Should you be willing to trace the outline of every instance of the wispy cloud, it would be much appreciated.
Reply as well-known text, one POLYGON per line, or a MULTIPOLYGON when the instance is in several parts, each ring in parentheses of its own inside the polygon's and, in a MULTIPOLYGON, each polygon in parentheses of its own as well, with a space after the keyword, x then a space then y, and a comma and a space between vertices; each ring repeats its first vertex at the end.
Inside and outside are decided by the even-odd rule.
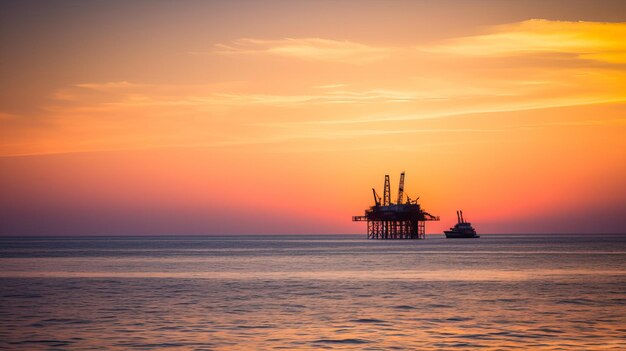
POLYGON ((217 44, 215 52, 220 54, 231 55, 252 55, 265 54, 309 60, 322 61, 335 61, 349 63, 367 63, 381 60, 389 57, 395 49, 386 47, 373 46, 349 41, 344 41, 316 38, 289 38, 277 40, 270 40, 246 38, 242 38, 226 44, 222 43, 217 44))
POLYGON ((81 88, 92 90, 101 91, 106 91, 126 89, 137 88, 145 87, 145 84, 141 84, 133 83, 126 81, 110 81, 112 82, 96 83, 83 83, 77 84, 74 86, 81 88))
POLYGON ((279 106, 317 104, 388 103, 397 103, 414 101, 444 99, 448 97, 425 91, 395 90, 387 89, 353 90, 345 89, 345 85, 340 84, 312 87, 320 89, 312 91, 308 94, 265 94, 254 92, 220 92, 213 89, 205 89, 194 86, 152 86, 144 84, 107 82, 103 83, 90 83, 78 84, 71 88, 59 89, 50 96, 54 99, 62 101, 79 99, 84 102, 88 102, 88 96, 80 94, 82 89, 97 91, 101 93, 98 97, 104 100, 97 104, 100 108, 123 105, 128 106, 242 106, 258 105, 279 106))
POLYGON ((539 19, 534 19, 521 22, 491 27, 487 34, 459 38, 450 40, 443 44, 421 48, 425 51, 457 55, 482 56, 520 55, 536 53, 550 53, 571 54, 578 58, 613 63, 626 63, 626 22, 616 23, 582 22, 554 21, 539 19))
POLYGON ((429 95, 425 92, 418 92, 394 90, 384 90, 380 89, 366 90, 361 91, 357 90, 348 90, 326 89, 328 90, 317 94, 303 95, 277 95, 255 94, 216 94, 213 96, 215 103, 226 103, 247 105, 248 104, 284 105, 293 104, 334 103, 338 104, 367 103, 393 103, 432 99, 440 99, 444 97, 429 95))
POLYGON ((347 86, 347 84, 338 83, 336 84, 327 84, 315 86, 315 88, 320 89, 330 89, 343 88, 347 86))
MULTIPOLYGON (((576 99, 575 101, 558 99, 521 103, 512 102, 471 107, 464 106, 460 108, 447 108, 447 110, 418 112, 414 113, 406 114, 374 115, 357 117, 345 119, 323 119, 281 122, 262 122, 248 123, 248 125, 259 126, 287 127, 297 125, 324 125, 328 126, 347 125, 384 125, 389 123, 439 119, 443 118, 484 114, 504 113, 537 110, 575 106, 594 105, 614 103, 626 103, 626 97, 622 98, 604 98, 576 99)), ((623 125, 624 119, 612 119, 610 120, 603 120, 594 122, 590 121, 568 121, 546 124, 545 125, 559 126, 576 125, 605 125, 610 124, 623 125)), ((479 131, 477 130, 463 129, 458 131, 479 131)), ((456 131, 454 129, 447 129, 445 131, 456 131)), ((421 133, 429 130, 420 130, 421 133)), ((438 128, 437 131, 443 131, 438 128)))

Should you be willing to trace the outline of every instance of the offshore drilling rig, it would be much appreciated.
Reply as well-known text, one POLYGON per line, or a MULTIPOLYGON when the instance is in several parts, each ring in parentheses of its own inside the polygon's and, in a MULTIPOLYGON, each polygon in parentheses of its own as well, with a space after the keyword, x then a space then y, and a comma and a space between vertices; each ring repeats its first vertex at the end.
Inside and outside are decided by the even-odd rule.
POLYGON ((352 221, 367 221, 367 239, 425 239, 425 221, 438 221, 439 217, 430 214, 422 210, 420 204, 418 203, 419 197, 413 200, 406 196, 406 202, 403 203, 404 195, 404 185, 405 173, 401 172, 397 200, 396 204, 391 202, 390 185, 389 175, 385 175, 383 198, 381 199, 374 188, 372 189, 375 205, 366 210, 364 216, 353 216, 352 221))

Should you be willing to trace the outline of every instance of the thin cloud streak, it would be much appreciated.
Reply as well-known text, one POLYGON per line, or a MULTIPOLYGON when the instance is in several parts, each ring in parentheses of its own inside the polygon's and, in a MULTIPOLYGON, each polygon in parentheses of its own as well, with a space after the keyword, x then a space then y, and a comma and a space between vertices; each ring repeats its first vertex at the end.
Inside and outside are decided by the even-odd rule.
POLYGON ((300 124, 301 125, 341 125, 362 124, 407 121, 427 120, 460 116, 468 116, 477 114, 494 113, 514 112, 546 109, 575 106, 594 105, 600 105, 610 103, 626 103, 626 98, 618 98, 614 99, 601 99, 581 101, 565 102, 550 102, 543 104, 521 105, 513 105, 498 107, 484 108, 464 109, 459 111, 440 113, 429 113, 410 115, 399 115, 379 117, 360 118, 337 120, 319 120, 297 121, 285 123, 280 122, 256 123, 250 123, 249 125, 264 126, 287 126, 300 124))
POLYGON ((454 39, 445 44, 420 48, 424 51, 456 55, 479 56, 492 57, 498 55, 522 55, 530 53, 550 53, 571 54, 581 59, 593 60, 610 63, 626 64, 626 22, 618 23, 552 21, 541 19, 534 19, 516 23, 492 27, 489 34, 480 35, 454 39))
POLYGON ((264 54, 317 61, 331 61, 362 64, 363 63, 370 63, 388 58, 398 49, 391 48, 372 46, 349 41, 343 41, 319 38, 288 38, 276 40, 271 40, 247 38, 242 38, 233 41, 227 44, 219 43, 215 45, 217 49, 214 53, 225 55, 257 55, 264 54))
MULTIPOLYGON (((323 92, 315 94, 288 95, 249 93, 230 93, 210 92, 203 95, 187 95, 179 96, 161 93, 158 86, 152 86, 156 89, 150 93, 150 89, 140 89, 130 90, 132 86, 141 87, 141 84, 125 85, 117 86, 113 83, 93 83, 76 85, 78 87, 110 92, 117 92, 122 95, 115 95, 114 100, 102 102, 96 106, 85 106, 80 111, 88 111, 91 107, 95 110, 106 110, 106 107, 122 106, 210 106, 231 105, 235 106, 258 105, 272 105, 277 106, 311 104, 340 103, 384 103, 405 102, 425 100, 439 100, 448 99, 450 96, 439 96, 425 92, 396 90, 377 89, 357 91, 332 89, 334 86, 325 87, 323 92)), ((72 101, 80 98, 80 91, 68 89, 62 89, 52 94, 52 99, 61 101, 68 100, 67 96, 72 96, 72 101)), ((194 86, 170 86, 165 90, 174 91, 179 90, 184 92, 194 88, 194 86)), ((54 110, 56 106, 48 106, 48 110, 54 110)))
POLYGON ((202 148, 226 148, 240 146, 256 145, 277 144, 291 141, 295 141, 308 139, 313 140, 338 140, 377 136, 407 134, 434 133, 494 133, 506 131, 506 129, 455 128, 444 128, 438 129, 432 128, 428 129, 368 130, 323 131, 310 131, 305 134, 291 134, 286 135, 257 138, 243 139, 236 139, 228 141, 178 144, 152 145, 139 147, 99 148, 84 150, 58 151, 35 153, 21 153, 0 155, 0 158, 5 158, 67 154, 106 152, 150 150, 167 149, 202 148))

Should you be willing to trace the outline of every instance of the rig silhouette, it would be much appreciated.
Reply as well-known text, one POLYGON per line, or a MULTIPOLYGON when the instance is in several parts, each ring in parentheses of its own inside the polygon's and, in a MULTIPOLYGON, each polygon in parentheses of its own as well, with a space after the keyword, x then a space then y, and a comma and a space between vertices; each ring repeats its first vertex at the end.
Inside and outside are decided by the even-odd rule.
POLYGON ((383 198, 381 198, 373 187, 372 189, 375 205, 365 210, 364 216, 353 216, 352 221, 367 221, 367 239, 425 239, 425 221, 438 221, 440 217, 431 215, 423 210, 418 202, 419 197, 413 200, 406 196, 406 202, 403 202, 405 196, 404 191, 404 185, 405 173, 401 172, 397 200, 396 204, 391 202, 390 185, 389 175, 385 175, 383 198))

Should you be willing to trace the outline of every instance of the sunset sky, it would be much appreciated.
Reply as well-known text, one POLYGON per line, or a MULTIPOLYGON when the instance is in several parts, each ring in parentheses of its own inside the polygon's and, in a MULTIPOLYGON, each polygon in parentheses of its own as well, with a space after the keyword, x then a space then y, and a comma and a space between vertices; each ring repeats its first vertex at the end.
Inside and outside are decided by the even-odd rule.
POLYGON ((365 224, 350 221, 373 203, 371 187, 382 193, 384 174, 390 174, 393 195, 401 172, 406 171, 406 192, 442 221, 427 223, 427 233, 439 233, 456 222, 455 210, 461 208, 480 233, 566 233, 623 232, 626 225, 626 1, 534 1, 96 1, 1 1, 0 13, 0 235, 290 234, 365 233, 365 224))

